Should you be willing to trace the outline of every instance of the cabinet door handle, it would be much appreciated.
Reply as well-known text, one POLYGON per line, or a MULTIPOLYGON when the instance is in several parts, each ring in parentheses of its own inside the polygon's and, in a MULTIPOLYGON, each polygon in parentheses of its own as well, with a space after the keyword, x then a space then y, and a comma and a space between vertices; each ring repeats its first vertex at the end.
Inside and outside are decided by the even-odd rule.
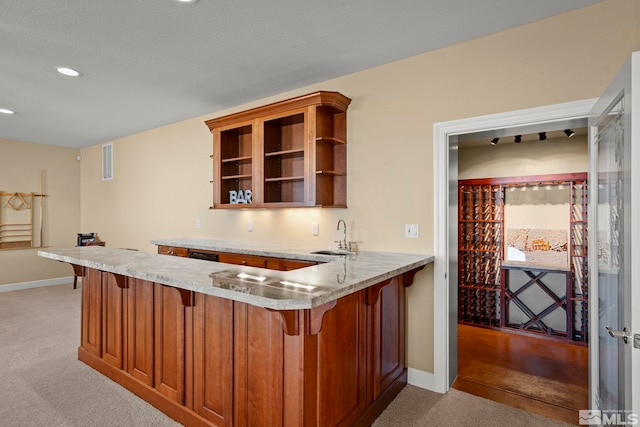
POLYGON ((242 260, 241 263, 242 265, 246 265, 248 263, 244 260, 242 260))

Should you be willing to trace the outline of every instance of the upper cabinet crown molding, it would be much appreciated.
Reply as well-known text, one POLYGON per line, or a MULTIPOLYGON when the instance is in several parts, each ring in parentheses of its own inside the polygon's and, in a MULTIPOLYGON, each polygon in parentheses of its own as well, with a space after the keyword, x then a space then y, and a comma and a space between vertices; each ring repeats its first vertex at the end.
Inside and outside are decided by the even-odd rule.
POLYGON ((345 112, 352 100, 337 92, 325 91, 319 91, 304 95, 238 112, 204 121, 212 133, 215 128, 227 126, 240 122, 247 121, 266 116, 280 113, 308 106, 325 106, 332 107, 345 112))
POLYGON ((346 138, 346 112, 351 100, 338 92, 320 91, 205 121, 213 136, 213 208, 310 207, 346 207, 346 138))

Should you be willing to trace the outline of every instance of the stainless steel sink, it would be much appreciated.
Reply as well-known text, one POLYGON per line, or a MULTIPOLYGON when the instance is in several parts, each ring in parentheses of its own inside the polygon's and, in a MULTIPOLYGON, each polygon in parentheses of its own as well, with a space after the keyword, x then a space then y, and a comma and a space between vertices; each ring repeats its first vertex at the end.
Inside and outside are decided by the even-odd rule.
POLYGON ((345 256, 350 254, 350 252, 345 250, 320 250, 318 251, 310 252, 313 254, 330 255, 337 256, 345 256))

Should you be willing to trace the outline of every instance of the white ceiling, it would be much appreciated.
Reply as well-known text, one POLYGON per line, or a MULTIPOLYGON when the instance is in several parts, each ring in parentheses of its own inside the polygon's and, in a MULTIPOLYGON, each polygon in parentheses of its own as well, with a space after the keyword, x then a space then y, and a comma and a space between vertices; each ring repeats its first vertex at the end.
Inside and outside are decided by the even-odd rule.
POLYGON ((192 5, 179 4, 174 0, 1 0, 0 5, 0 107, 15 110, 15 115, 0 114, 0 138, 79 148, 92 145, 319 82, 482 36, 596 3, 603 0, 308 0, 200 0, 192 5), (84 73, 80 78, 61 77, 54 69, 58 66, 72 67, 84 73))

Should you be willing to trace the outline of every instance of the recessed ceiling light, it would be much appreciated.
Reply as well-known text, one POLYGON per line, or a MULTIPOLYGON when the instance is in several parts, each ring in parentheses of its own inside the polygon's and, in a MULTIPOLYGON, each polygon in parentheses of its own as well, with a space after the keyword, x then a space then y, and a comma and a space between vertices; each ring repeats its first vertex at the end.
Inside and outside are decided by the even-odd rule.
POLYGON ((175 0, 179 3, 186 4, 192 4, 198 1, 196 0, 175 0))
POLYGON ((15 114, 15 112, 9 109, 1 108, 0 109, 0 113, 9 115, 14 114, 15 114))
POLYGON ((57 67, 56 70, 57 72, 66 76, 75 77, 77 77, 81 75, 81 73, 73 69, 66 67, 57 67))

